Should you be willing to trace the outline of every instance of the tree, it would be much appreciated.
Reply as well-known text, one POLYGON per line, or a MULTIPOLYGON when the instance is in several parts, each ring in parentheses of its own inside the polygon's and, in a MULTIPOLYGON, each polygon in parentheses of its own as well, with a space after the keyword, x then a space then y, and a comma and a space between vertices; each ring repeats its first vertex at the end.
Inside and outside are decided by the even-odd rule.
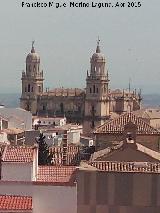
POLYGON ((36 139, 37 142, 39 146, 38 157, 38 164, 41 165, 51 165, 52 156, 49 152, 49 149, 47 143, 45 141, 45 135, 44 137, 43 133, 40 133, 39 137, 37 138, 36 139))

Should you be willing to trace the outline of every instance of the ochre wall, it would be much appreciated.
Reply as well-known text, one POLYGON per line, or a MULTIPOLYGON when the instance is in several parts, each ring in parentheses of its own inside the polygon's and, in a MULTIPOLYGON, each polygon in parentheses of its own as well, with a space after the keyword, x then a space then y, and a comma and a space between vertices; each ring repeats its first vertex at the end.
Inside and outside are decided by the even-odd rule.
POLYGON ((80 170, 78 174, 77 181, 77 213, 160 213, 160 174, 135 173, 121 173, 113 172, 89 171, 80 170))

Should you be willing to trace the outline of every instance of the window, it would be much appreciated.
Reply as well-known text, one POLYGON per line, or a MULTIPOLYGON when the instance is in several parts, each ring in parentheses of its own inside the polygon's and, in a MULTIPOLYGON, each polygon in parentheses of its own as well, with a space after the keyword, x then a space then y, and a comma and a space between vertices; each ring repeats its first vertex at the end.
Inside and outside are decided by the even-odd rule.
POLYGON ((28 92, 30 92, 30 84, 28 84, 28 92))
POLYGON ((95 126, 94 120, 93 122, 92 120, 91 127, 92 128, 96 127, 95 126))
POLYGON ((92 88, 90 88, 90 93, 92 93, 92 88))
POLYGON ((41 91, 41 86, 38 86, 38 89, 40 93, 41 91))
POLYGON ((81 108, 82 107, 78 106, 78 112, 81 112, 81 108))
POLYGON ((63 113, 64 113, 64 106, 62 102, 60 105, 60 112, 63 113))
POLYGON ((93 93, 95 93, 95 85, 93 85, 93 93))
POLYGON ((97 89, 97 94, 98 92, 98 87, 97 89))
POLYGON ((25 92, 27 92, 27 87, 25 87, 25 92))

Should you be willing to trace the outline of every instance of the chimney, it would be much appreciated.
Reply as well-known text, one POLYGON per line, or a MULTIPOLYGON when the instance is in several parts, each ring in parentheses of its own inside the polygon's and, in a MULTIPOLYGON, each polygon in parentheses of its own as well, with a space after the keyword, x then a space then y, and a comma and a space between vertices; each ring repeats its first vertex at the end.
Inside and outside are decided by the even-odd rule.
POLYGON ((37 143, 35 143, 33 147, 33 169, 32 180, 35 181, 36 181, 37 176, 38 172, 38 149, 39 147, 37 143))

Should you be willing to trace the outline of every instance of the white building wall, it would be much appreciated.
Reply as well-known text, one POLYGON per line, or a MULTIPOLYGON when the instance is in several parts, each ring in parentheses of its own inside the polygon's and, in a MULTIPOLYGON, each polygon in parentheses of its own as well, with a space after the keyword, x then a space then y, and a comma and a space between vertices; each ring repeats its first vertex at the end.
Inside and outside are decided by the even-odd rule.
POLYGON ((43 185, 34 185, 33 194, 33 213, 65 213, 63 212, 70 213, 76 213, 77 211, 77 201, 76 186, 63 186, 43 185))
POLYGON ((75 130, 72 131, 67 133, 67 138, 69 143, 75 143, 73 144, 80 143, 80 131, 73 131, 75 130))
POLYGON ((3 132, 1 133, 0 134, 0 143, 5 143, 10 144, 10 142, 9 142, 7 137, 7 133, 3 132))
POLYGON ((33 167, 32 163, 17 163, 13 162, 15 163, 9 162, 2 162, 2 171, 1 169, 2 179, 4 181, 31 181, 32 179, 33 174, 32 173, 33 169, 31 168, 33 167))
POLYGON ((0 181, 0 194, 7 195, 15 195, 28 196, 32 196, 33 189, 33 185, 31 181, 30 183, 28 182, 22 182, 6 181, 0 181))
POLYGON ((42 117, 44 118, 35 118, 33 121, 33 126, 37 125, 44 126, 49 126, 55 124, 55 126, 61 126, 66 125, 66 118, 46 118, 42 117))
POLYGON ((31 112, 29 112, 25 110, 18 108, 1 108, 0 111, 0 115, 8 118, 8 128, 19 128, 24 130, 28 130, 32 129, 32 116, 31 112))

